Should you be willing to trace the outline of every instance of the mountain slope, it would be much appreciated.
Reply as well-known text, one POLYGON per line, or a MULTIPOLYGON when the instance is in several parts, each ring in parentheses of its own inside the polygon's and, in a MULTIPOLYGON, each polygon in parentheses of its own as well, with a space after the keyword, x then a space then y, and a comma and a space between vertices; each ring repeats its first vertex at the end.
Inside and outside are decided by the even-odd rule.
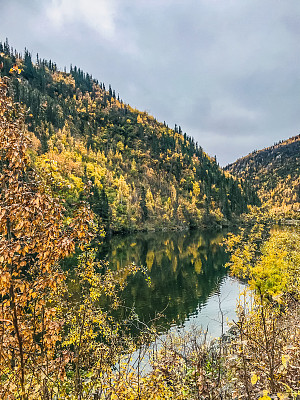
POLYGON ((24 103, 29 110, 26 119, 30 131, 34 133, 32 155, 35 165, 41 172, 50 174, 54 190, 65 199, 69 208, 78 199, 87 199, 106 228, 115 231, 143 229, 161 229, 184 228, 223 222, 245 211, 248 204, 258 203, 256 196, 249 186, 229 176, 221 170, 214 159, 209 157, 193 139, 182 132, 180 127, 170 128, 146 113, 137 110, 124 103, 110 86, 107 91, 104 85, 76 67, 71 67, 69 73, 58 70, 55 63, 37 58, 36 64, 32 62, 31 54, 25 50, 24 57, 17 53, 6 43, 0 43, 0 55, 1 75, 10 75, 10 92, 16 101, 24 103))
POLYGON ((225 170, 242 179, 249 181, 257 191, 260 198, 269 208, 275 212, 283 213, 294 216, 299 214, 300 204, 300 134, 265 149, 253 152, 245 157, 238 160, 234 163, 227 166, 225 170))

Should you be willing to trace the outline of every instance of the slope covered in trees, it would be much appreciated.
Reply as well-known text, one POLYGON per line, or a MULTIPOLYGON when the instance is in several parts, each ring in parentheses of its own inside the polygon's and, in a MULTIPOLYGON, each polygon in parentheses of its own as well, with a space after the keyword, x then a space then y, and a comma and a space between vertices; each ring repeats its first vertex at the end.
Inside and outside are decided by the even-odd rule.
POLYGON ((259 151, 256 151, 238 160, 234 163, 227 166, 225 169, 234 175, 251 183, 258 192, 260 198, 272 211, 281 213, 295 217, 299 214, 300 206, 300 134, 272 146, 259 151))
POLYGON ((65 199, 67 208, 79 199, 88 200, 99 220, 108 230, 116 231, 144 229, 161 229, 184 228, 223 222, 247 210, 247 205, 257 203, 258 199, 248 185, 229 176, 220 169, 215 159, 208 156, 197 143, 177 126, 173 129, 144 112, 135 109, 124 103, 109 85, 108 89, 79 68, 71 66, 70 73, 59 71, 55 63, 37 58, 35 63, 27 49, 23 56, 12 49, 7 42, 0 44, 0 54, 1 76, 11 75, 10 92, 15 101, 23 103, 28 109, 26 120, 29 130, 33 133, 31 155, 37 169, 51 177, 52 186, 55 192, 65 199))

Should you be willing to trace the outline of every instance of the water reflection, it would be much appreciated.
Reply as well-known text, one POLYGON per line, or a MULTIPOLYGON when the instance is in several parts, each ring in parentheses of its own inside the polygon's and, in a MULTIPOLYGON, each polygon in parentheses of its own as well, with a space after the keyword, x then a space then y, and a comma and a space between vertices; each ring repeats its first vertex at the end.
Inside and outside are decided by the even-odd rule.
MULTIPOLYGON (((189 317, 196 314, 206 303, 208 298, 217 292, 223 279, 227 272, 224 266, 227 256, 221 244, 223 237, 223 233, 215 233, 199 231, 192 231, 188 232, 181 232, 139 233, 123 236, 114 236, 102 246, 99 257, 107 259, 112 269, 118 269, 133 262, 138 265, 146 266, 151 280, 151 286, 147 285, 144 275, 138 274, 129 278, 129 283, 122 295, 128 308, 134 308, 140 319, 146 323, 154 319, 158 312, 163 312, 165 317, 159 321, 161 331, 168 330, 172 324, 180 325, 189 317)), ((124 315, 120 315, 120 318, 125 318, 125 311, 123 310, 124 315)))

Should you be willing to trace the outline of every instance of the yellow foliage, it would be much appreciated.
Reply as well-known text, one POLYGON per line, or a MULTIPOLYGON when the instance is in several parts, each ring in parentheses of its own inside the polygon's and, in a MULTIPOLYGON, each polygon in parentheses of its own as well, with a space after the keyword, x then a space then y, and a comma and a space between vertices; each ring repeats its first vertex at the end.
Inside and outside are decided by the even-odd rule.
POLYGON ((251 384, 254 385, 256 384, 259 379, 259 376, 254 373, 253 375, 252 373, 251 380, 251 384))
POLYGON ((149 271, 151 271, 154 260, 154 258, 155 256, 153 251, 149 251, 147 252, 146 261, 146 265, 149 271))
POLYGON ((195 272, 198 274, 200 274, 202 269, 202 262, 200 256, 194 263, 195 272))

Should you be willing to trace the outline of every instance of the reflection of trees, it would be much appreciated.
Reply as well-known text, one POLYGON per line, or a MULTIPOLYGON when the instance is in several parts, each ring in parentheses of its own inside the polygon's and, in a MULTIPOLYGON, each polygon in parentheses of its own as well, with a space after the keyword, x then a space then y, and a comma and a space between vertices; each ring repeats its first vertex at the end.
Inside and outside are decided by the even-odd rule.
POLYGON ((147 322, 155 317, 156 313, 164 310, 165 320, 162 322, 166 330, 172 322, 181 323, 190 315, 196 311, 198 307, 204 304, 209 296, 216 291, 221 280, 226 273, 224 266, 226 255, 220 244, 223 238, 223 234, 214 234, 206 232, 193 231, 191 232, 169 233, 139 233, 132 235, 114 237, 104 245, 100 257, 106 256, 110 263, 111 268, 118 269, 132 262, 141 265, 147 266, 151 280, 151 284, 149 288, 142 273, 129 278, 129 284, 123 294, 127 307, 134 307, 140 319, 147 322))

